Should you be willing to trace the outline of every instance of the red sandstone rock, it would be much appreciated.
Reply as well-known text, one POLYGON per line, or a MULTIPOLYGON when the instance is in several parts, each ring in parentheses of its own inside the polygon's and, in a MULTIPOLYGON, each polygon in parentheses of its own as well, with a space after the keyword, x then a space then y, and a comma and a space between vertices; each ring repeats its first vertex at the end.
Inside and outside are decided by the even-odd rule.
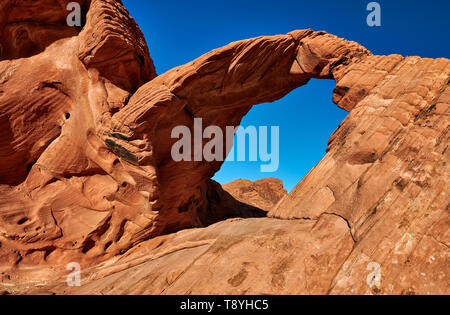
POLYGON ((119 257, 105 265, 85 270, 82 277, 87 283, 79 288, 68 288, 63 278, 42 289, 37 289, 32 293, 101 294, 264 294, 326 294, 333 278, 353 248, 353 241, 345 221, 334 215, 324 215, 318 222, 301 220, 285 221, 265 218, 255 219, 234 219, 218 223, 205 229, 194 229, 155 238, 139 245, 123 256, 119 257))
POLYGON ((224 185, 222 186, 224 190, 231 194, 236 200, 256 207, 263 210, 269 211, 283 198, 287 195, 287 191, 283 187, 283 183, 281 180, 270 178, 259 180, 253 182, 246 180, 240 179, 224 185))
POLYGON ((70 293, 64 282, 67 262, 77 261, 83 266, 85 285, 73 293, 371 293, 449 293, 449 202, 448 191, 450 75, 450 60, 397 56, 374 56, 362 46, 323 32, 308 30, 235 42, 157 77, 142 34, 121 3, 115 0, 94 0, 85 2, 86 22, 82 30, 64 26, 66 1, 39 0, 13 7, 10 1, 0 1, 1 50, 0 65, 0 216, 0 291, 17 292, 35 291, 30 286, 38 281, 45 292, 70 293), (334 103, 351 112, 330 139, 327 155, 292 192, 270 211, 269 218, 225 221, 201 230, 207 225, 234 216, 261 216, 260 210, 237 201, 210 179, 220 168, 221 162, 174 162, 171 158, 171 130, 178 125, 193 126, 193 117, 203 118, 204 125, 237 126, 253 105, 277 100, 296 88, 307 83, 311 78, 335 79, 337 84, 333 97, 334 103), (379 289, 367 285, 367 265, 373 261, 381 266, 382 277, 379 289), (200 228, 167 235, 193 226, 200 228), (53 24, 62 25, 56 32, 53 24))

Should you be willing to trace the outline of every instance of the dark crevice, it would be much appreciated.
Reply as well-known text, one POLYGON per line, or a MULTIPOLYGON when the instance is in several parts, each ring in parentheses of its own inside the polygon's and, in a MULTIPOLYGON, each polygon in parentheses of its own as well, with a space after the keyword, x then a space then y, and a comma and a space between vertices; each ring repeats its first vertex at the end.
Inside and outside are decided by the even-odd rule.
POLYGON ((108 251, 106 250, 112 245, 112 241, 110 241, 106 243, 104 247, 104 251, 108 251))
POLYGON ((124 234, 125 230, 125 226, 127 221, 125 219, 121 224, 119 228, 119 230, 115 238, 115 241, 116 243, 120 241, 120 240, 124 234))
POLYGON ((91 240, 93 239, 89 239, 83 244, 82 249, 82 253, 85 254, 89 252, 94 246, 95 248, 95 241, 91 240))
POLYGON ((27 165, 26 170, 27 174, 29 174, 34 166, 37 162, 37 160, 27 165))
POLYGON ((327 215, 336 216, 344 220, 346 223, 349 229, 349 232, 355 244, 357 241, 353 234, 351 225, 348 219, 341 215, 336 213, 325 212, 321 214, 323 215, 327 215))
POLYGON ((190 118, 194 119, 196 118, 194 114, 188 109, 187 104, 184 108, 184 110, 190 118))

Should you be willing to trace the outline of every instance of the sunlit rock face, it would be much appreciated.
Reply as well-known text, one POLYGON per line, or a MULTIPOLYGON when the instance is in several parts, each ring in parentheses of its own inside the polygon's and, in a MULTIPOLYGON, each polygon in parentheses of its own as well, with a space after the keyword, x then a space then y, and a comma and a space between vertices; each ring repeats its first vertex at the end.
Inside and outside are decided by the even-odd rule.
POLYGON ((249 204, 266 211, 272 210, 280 200, 287 196, 287 190, 283 188, 283 183, 281 180, 272 178, 268 178, 259 180, 252 182, 248 180, 240 179, 224 185, 222 186, 225 191, 229 193, 240 202, 249 204))
POLYGON ((67 1, 0 1, 0 6, 1 46, 0 69, 0 279, 8 292, 30 292, 29 283, 41 282, 45 292, 70 293, 60 281, 66 276, 66 263, 79 262, 91 280, 78 291, 100 293, 237 293, 259 294, 286 293, 449 293, 449 153, 449 60, 398 56, 375 56, 360 45, 323 32, 308 30, 235 42, 158 76, 142 33, 119 0, 95 0, 82 2, 83 26, 70 28, 65 22, 67 1), (288 196, 267 192, 252 196, 258 204, 230 195, 211 179, 223 162, 175 162, 171 155, 173 128, 181 124, 193 129, 194 118, 202 118, 204 125, 237 126, 253 105, 277 100, 314 78, 334 79, 337 84, 332 100, 350 113, 330 139, 326 156, 288 196), (381 282, 374 286, 367 283, 367 266, 372 262, 381 267, 381 282), (139 286, 128 268, 142 268, 139 286), (230 220, 204 227, 231 217, 249 218, 230 220))

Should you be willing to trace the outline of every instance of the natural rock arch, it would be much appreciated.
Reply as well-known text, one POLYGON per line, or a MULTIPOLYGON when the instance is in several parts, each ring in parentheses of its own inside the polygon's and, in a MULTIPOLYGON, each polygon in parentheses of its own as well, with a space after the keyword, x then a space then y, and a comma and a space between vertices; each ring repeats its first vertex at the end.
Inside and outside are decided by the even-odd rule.
MULTIPOLYGON (((142 35, 118 1, 92 1, 85 26, 77 36, 52 42, 44 51, 26 59, 2 61, 3 85, 7 93, 2 94, 4 143, 13 154, 4 154, 0 161, 6 166, 0 175, 8 204, 21 205, 3 215, 6 240, 4 247, 26 248, 33 253, 53 245, 55 251, 79 249, 80 253, 90 255, 116 254, 150 237, 188 227, 203 225, 233 214, 209 207, 208 191, 217 188, 208 181, 220 167, 220 162, 174 162, 170 154, 172 143, 170 132, 177 125, 193 126, 193 117, 203 118, 205 124, 221 126, 236 126, 253 105, 276 100, 313 78, 331 78, 343 64, 371 54, 359 45, 322 32, 298 31, 285 35, 258 38, 236 42, 207 54, 192 62, 157 77, 142 35), (78 197, 70 202, 70 195, 78 197), (326 43, 327 49, 320 48, 326 43)), ((26 56, 34 53, 25 51, 17 54, 26 56)), ((13 11, 5 19, 14 20, 13 11)), ((43 253, 46 258, 52 253, 43 253)))
MULTIPOLYGON (((233 215, 243 215, 240 209, 223 208, 220 203, 221 189, 209 180, 221 166, 220 162, 174 162, 169 152, 174 141, 169 135, 176 125, 192 126, 194 117, 203 118, 206 125, 237 126, 253 105, 277 100, 313 78, 335 79, 337 84, 332 101, 351 112, 331 138, 326 158, 270 213, 270 217, 319 220, 325 214, 344 219, 355 241, 363 240, 383 215, 401 215, 388 210, 396 201, 407 207, 410 199, 425 202, 421 194, 428 193, 433 202, 427 206, 439 210, 425 220, 432 226, 448 211, 448 198, 442 195, 443 187, 448 186, 448 166, 439 164, 447 159, 448 128, 445 124, 450 94, 448 86, 450 68, 448 59, 423 59, 416 57, 374 56, 362 46, 326 33, 309 30, 295 31, 285 35, 269 36, 235 42, 207 54, 189 63, 157 76, 142 34, 119 0, 94 0, 87 4, 86 26, 74 36, 52 41, 44 50, 24 59, 7 58, 14 55, 11 51, 0 63, 0 132, 2 136, 0 162, 4 167, 0 172, 0 256, 3 269, 22 264, 63 264, 75 259, 85 264, 92 264, 124 252, 149 238, 190 227, 199 227, 233 215), (413 167, 412 156, 424 166, 413 167), (440 154, 421 154, 423 148, 440 154)), ((6 14, 1 22, 13 19, 6 14)))

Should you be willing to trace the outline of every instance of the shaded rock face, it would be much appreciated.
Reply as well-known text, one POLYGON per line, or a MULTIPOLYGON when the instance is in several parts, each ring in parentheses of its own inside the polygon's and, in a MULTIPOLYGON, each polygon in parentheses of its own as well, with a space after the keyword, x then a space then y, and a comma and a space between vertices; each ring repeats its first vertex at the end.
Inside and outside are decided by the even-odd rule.
MULTIPOLYGON (((94 0, 83 3, 85 25, 80 29, 63 27, 65 1, 35 1, 1 1, 0 122, 0 266, 1 285, 13 292, 30 291, 29 283, 42 282, 48 292, 68 293, 64 282, 67 262, 79 262, 89 279, 80 290, 84 292, 109 293, 449 293, 449 268, 449 138, 450 60, 398 56, 375 56, 358 44, 321 32, 306 30, 234 42, 157 77, 144 37, 119 0, 94 0), (253 105, 277 100, 296 88, 306 84, 312 78, 334 79, 337 84, 332 100, 350 113, 330 139, 326 156, 291 193, 273 207, 267 203, 270 217, 225 221, 204 229, 195 229, 167 235, 187 228, 202 227, 232 216, 255 217, 266 215, 261 210, 238 201, 210 179, 220 168, 221 162, 174 162, 171 156, 171 130, 178 125, 193 127, 194 118, 202 118, 204 125, 237 126, 253 105), (369 263, 380 265, 381 281, 376 287, 368 285, 369 263), (133 282, 136 274, 147 276, 140 287, 133 282), (53 32, 55 24, 61 31, 53 32)), ((243 193, 241 201, 257 195, 243 193)))
MULTIPOLYGON (((16 1, 2 0, 0 3, 0 28, 1 32, 0 47, 0 60, 7 60, 30 57, 43 51, 54 42, 60 39, 75 36, 79 33, 80 29, 68 26, 66 22, 67 14, 66 7, 70 0, 60 0, 26 1, 22 0, 16 1)), ((78 2, 85 14, 89 1, 82 0, 78 2)))

